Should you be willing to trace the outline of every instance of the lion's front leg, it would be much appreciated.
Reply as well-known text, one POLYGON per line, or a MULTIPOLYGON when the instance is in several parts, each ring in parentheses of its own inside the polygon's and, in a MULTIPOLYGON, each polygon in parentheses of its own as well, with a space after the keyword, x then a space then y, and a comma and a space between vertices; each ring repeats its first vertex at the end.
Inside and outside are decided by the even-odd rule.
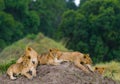
POLYGON ((49 65, 59 65, 61 64, 57 62, 56 63, 54 59, 50 59, 47 63, 49 65))
POLYGON ((31 68, 32 74, 35 78, 36 76, 36 68, 34 67, 31 68))
POLYGON ((32 79, 34 77, 28 72, 30 71, 25 72, 27 71, 20 73, 29 79, 32 79))
POLYGON ((56 57, 54 60, 54 62, 59 63, 63 62, 64 61, 60 59, 59 61, 56 57))
POLYGON ((77 67, 88 73, 89 73, 89 70, 81 64, 80 63, 79 61, 75 61, 74 63, 76 67, 77 67))
POLYGON ((8 72, 8 74, 10 77, 10 79, 15 80, 17 78, 13 76, 13 72, 8 72))
POLYGON ((90 64, 86 64, 86 65, 91 72, 95 72, 94 71, 91 66, 90 64))

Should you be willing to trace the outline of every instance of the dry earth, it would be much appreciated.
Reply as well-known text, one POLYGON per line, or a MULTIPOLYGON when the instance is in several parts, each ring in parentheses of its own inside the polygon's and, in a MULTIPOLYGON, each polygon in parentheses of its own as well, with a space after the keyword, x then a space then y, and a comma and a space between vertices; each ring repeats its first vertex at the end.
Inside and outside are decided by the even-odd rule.
POLYGON ((75 67, 74 64, 70 63, 64 63, 58 66, 44 65, 38 66, 37 71, 37 77, 36 77, 31 80, 28 79, 22 76, 19 76, 18 79, 14 80, 10 80, 8 76, 5 74, 0 77, 0 84, 120 84, 118 83, 113 80, 112 79, 103 77, 96 73, 85 73, 81 70, 75 67))

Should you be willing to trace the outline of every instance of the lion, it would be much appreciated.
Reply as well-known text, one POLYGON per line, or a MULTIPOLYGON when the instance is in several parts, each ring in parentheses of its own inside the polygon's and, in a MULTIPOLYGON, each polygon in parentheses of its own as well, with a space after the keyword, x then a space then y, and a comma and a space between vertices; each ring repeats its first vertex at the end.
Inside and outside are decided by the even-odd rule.
POLYGON ((31 60, 31 57, 29 56, 24 56, 26 57, 22 57, 24 58, 22 62, 21 63, 17 63, 13 64, 8 68, 7 73, 7 74, 10 78, 10 79, 14 80, 17 78, 13 76, 16 75, 16 76, 20 74, 25 76, 29 79, 32 79, 34 77, 28 72, 32 71, 36 72, 36 68, 35 70, 31 65, 33 63, 29 60, 31 60))
POLYGON ((24 54, 23 54, 23 56, 21 56, 17 61, 16 63, 22 63, 24 59, 24 57, 29 57, 29 56, 32 58, 30 60, 32 63, 31 63, 31 68, 33 66, 34 69, 32 69, 33 71, 32 71, 33 76, 36 77, 36 70, 33 70, 36 69, 37 65, 38 65, 38 53, 33 49, 31 47, 27 47, 24 54))
POLYGON ((103 67, 95 67, 94 70, 94 72, 97 72, 99 74, 103 75, 103 74, 105 70, 105 68, 103 67))
POLYGON ((88 71, 91 70, 93 73, 93 70, 91 66, 92 62, 91 58, 90 58, 89 54, 85 54, 78 52, 63 52, 57 49, 51 49, 52 55, 57 58, 58 61, 64 62, 65 61, 72 62, 76 65, 75 66, 81 69, 86 72, 90 72, 88 71), (87 66, 89 69, 89 70, 85 67, 82 65, 87 65, 87 66))
POLYGON ((43 53, 38 56, 38 63, 43 65, 47 64, 48 65, 59 65, 60 63, 58 59, 57 61, 57 58, 52 55, 54 53, 50 51, 52 50, 50 49, 49 48, 49 52, 43 53))

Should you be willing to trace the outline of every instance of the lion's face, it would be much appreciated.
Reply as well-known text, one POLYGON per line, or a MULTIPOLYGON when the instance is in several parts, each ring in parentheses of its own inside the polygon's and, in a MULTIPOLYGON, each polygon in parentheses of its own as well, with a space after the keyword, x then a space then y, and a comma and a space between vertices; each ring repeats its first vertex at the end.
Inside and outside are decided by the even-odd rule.
POLYGON ((95 67, 94 71, 100 73, 98 74, 103 74, 105 70, 105 68, 103 67, 95 67))
POLYGON ((84 54, 83 58, 81 62, 84 64, 92 64, 92 61, 89 55, 90 54, 84 54))
POLYGON ((55 57, 58 55, 59 50, 55 48, 51 48, 53 49, 49 49, 50 54, 55 57))

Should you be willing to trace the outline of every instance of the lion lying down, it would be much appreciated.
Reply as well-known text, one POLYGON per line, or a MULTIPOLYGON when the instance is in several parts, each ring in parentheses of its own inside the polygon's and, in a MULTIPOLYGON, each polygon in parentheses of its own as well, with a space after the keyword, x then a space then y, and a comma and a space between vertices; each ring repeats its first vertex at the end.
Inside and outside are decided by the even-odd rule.
POLYGON ((33 65, 31 66, 34 66, 36 68, 38 64, 38 54, 33 48, 29 47, 27 47, 25 51, 24 55, 19 58, 16 63, 20 63, 23 62, 24 58, 24 56, 30 57, 29 56, 31 57, 30 61, 32 61, 33 65))
POLYGON ((96 72, 101 75, 103 75, 104 71, 105 71, 105 67, 95 67, 94 70, 94 72, 96 72))
POLYGON ((10 79, 15 79, 17 78, 13 76, 15 75, 13 74, 18 75, 20 74, 25 76, 29 79, 31 79, 36 76, 36 68, 38 64, 56 65, 58 65, 62 62, 67 61, 72 62, 76 65, 75 66, 81 69, 86 72, 88 72, 93 71, 91 67, 92 61, 89 55, 90 54, 85 54, 78 52, 64 52, 60 51, 57 49, 50 49, 48 53, 44 53, 40 55, 38 55, 38 54, 35 50, 30 47, 27 47, 23 56, 22 56, 17 60, 16 64, 11 65, 8 69, 7 72, 7 73, 10 77, 10 79), (83 66, 86 65, 89 69, 89 70, 85 67, 83 66), (32 74, 29 73, 31 70, 32 74))
POLYGON ((91 66, 92 62, 91 58, 90 58, 89 54, 85 54, 78 52, 63 52, 57 49, 52 49, 49 51, 51 51, 53 56, 57 58, 57 60, 61 62, 66 61, 72 62, 76 65, 75 66, 81 69, 86 72, 89 72, 90 69, 90 71, 94 72, 93 71, 93 70, 91 66), (82 65, 86 65, 89 69, 88 71, 88 69, 82 65))
POLYGON ((61 63, 55 59, 58 59, 54 56, 53 55, 53 51, 52 53, 50 48, 49 52, 45 53, 42 53, 42 54, 38 56, 38 63, 44 65, 44 64, 51 65, 59 65, 61 63))
POLYGON ((30 56, 26 57, 28 56, 24 56, 23 62, 19 63, 13 64, 8 68, 7 73, 11 80, 12 78, 13 80, 17 78, 13 76, 16 75, 16 76, 20 74, 25 76, 29 79, 32 79, 34 77, 28 72, 35 70, 36 72, 36 70, 32 65, 31 67, 32 62, 31 61, 30 62, 31 58, 30 56))

